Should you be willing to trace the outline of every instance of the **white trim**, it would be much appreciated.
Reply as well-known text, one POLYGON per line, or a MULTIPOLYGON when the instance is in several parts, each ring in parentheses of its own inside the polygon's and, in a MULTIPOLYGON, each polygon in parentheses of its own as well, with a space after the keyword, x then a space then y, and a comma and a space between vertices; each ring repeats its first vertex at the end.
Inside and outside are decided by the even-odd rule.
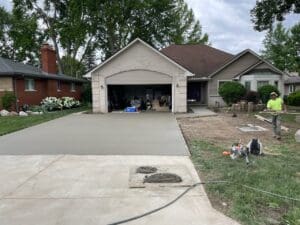
POLYGON ((289 94, 295 92, 295 84, 289 84, 288 87, 288 92, 289 94), (292 92, 291 90, 292 88, 292 92))
POLYGON ((87 78, 91 77, 92 73, 102 67, 109 62, 125 51, 133 45, 138 42, 139 42, 150 49, 155 52, 159 55, 164 58, 171 63, 176 66, 185 71, 185 76, 193 76, 195 75, 188 70, 165 55, 148 44, 139 38, 137 38, 134 40, 126 46, 109 58, 84 75, 83 77, 87 78))

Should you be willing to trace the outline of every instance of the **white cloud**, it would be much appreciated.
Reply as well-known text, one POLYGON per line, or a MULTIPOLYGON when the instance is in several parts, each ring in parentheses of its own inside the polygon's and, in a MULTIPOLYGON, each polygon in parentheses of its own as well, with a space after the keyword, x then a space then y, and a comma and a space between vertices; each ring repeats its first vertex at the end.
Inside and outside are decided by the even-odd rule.
MULTIPOLYGON (((199 19, 204 32, 208 33, 213 46, 232 53, 237 53, 245 49, 249 48, 257 52, 263 48, 262 43, 266 32, 258 32, 254 30, 250 15, 250 11, 255 5, 256 0, 185 0, 193 10, 197 19, 199 19)), ((300 16, 293 15, 288 17, 285 23, 286 26, 290 26, 300 20, 300 16)))
POLYGON ((185 0, 193 10, 197 18, 199 19, 204 31, 208 33, 213 46, 232 53, 237 53, 247 48, 250 48, 257 51, 261 48, 261 41, 264 34, 254 31, 250 19, 250 11, 256 0, 229 1, 223 0, 214 0, 210 1, 202 0, 185 0), (253 1, 253 5, 249 4, 253 1))

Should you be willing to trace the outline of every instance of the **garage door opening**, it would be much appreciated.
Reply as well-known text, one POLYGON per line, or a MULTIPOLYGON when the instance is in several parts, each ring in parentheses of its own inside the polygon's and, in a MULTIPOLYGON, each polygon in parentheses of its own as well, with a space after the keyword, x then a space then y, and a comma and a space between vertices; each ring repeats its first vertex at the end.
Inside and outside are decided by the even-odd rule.
POLYGON ((108 108, 109 112, 116 111, 124 111, 125 108, 135 106, 140 111, 171 111, 172 107, 172 88, 170 84, 166 85, 165 84, 161 85, 108 85, 108 108))

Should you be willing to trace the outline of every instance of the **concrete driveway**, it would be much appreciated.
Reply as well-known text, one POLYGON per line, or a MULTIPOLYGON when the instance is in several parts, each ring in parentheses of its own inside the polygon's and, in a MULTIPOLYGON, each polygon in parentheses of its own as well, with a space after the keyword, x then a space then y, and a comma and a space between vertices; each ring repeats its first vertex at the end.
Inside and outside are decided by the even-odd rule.
MULTIPOLYGON (((197 174, 188 156, 87 156, 57 155, 47 156, 0 156, 0 224, 7 225, 101 225, 108 224, 144 213, 168 203, 184 191, 187 187, 159 187, 155 186, 143 188, 129 188, 130 169, 134 166, 151 165, 178 166, 185 167, 192 178, 192 182, 200 182, 197 174)), ((196 187, 182 198, 172 205, 154 214, 126 224, 139 225, 237 225, 237 223, 212 208, 202 187, 196 187)))
POLYGON ((189 154, 184 140, 176 120, 172 114, 168 113, 151 113, 131 114, 114 113, 105 115, 81 114, 75 114, 61 118, 35 126, 13 133, 0 137, 0 154, 20 155, 39 154, 59 154, 94 155, 187 155, 189 154))

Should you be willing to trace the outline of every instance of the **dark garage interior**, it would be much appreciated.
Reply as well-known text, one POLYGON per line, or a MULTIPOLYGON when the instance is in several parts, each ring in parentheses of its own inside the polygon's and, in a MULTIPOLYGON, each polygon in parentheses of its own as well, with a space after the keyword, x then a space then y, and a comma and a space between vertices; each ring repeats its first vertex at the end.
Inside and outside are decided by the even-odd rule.
POLYGON ((161 85, 108 85, 108 107, 109 112, 116 111, 124 111, 125 108, 135 106, 138 108, 138 111, 170 111, 172 102, 171 95, 172 97, 172 88, 170 84, 165 84, 161 85))

